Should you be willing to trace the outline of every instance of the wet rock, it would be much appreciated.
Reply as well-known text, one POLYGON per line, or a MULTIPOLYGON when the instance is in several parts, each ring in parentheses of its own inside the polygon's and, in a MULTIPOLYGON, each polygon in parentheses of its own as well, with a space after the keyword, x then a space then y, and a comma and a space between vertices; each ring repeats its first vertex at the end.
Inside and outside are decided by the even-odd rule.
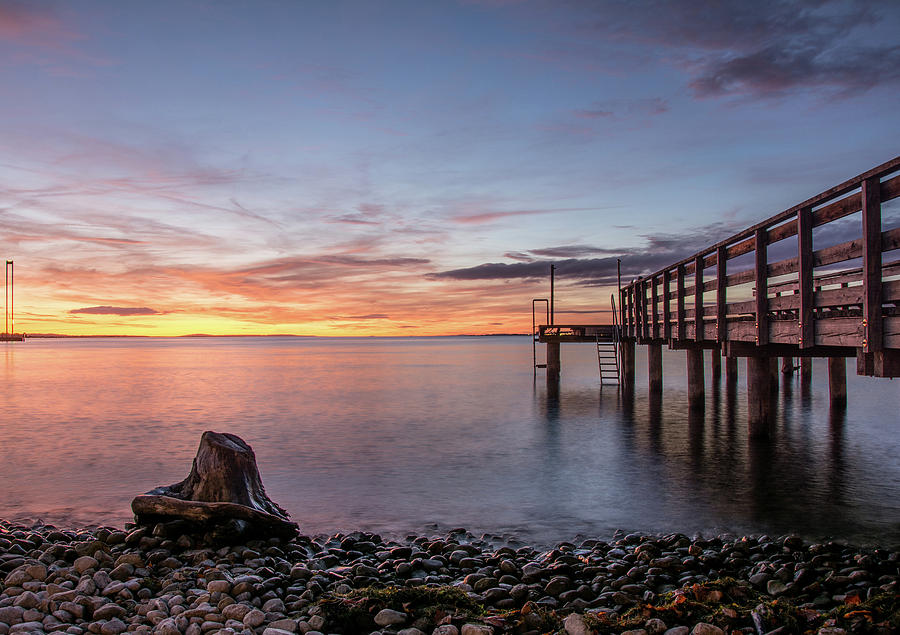
POLYGON ((75 560, 72 567, 80 574, 82 574, 89 570, 99 568, 99 563, 97 559, 89 555, 83 555, 75 560))
POLYGON ((151 631, 156 635, 181 635, 181 632, 176 625, 174 618, 167 618, 160 621, 151 631))
POLYGON ((22 617, 25 610, 19 606, 7 606, 3 607, 0 607, 0 622, 10 625, 14 625, 22 622, 23 621, 22 617))
POLYGON ((557 596, 569 588, 572 582, 565 576, 554 576, 547 584, 544 588, 545 594, 552 596, 557 596))
POLYGON ((261 625, 265 620, 265 613, 258 609, 252 609, 243 616, 242 622, 246 627, 255 628, 261 625))
POLYGON ((563 625, 567 635, 590 635, 591 630, 585 623, 583 615, 577 613, 573 613, 565 618, 563 625))
POLYGON ((118 635, 127 630, 126 624, 118 618, 114 618, 101 625, 100 630, 101 635, 118 635))
POLYGON ((390 609, 383 609, 377 613, 374 620, 377 625, 383 627, 406 623, 407 618, 407 614, 390 609))
POLYGON ((691 635, 725 635, 725 631, 714 625, 701 622, 696 624, 691 631, 691 635))
POLYGON ((766 586, 767 592, 770 596, 777 597, 783 595, 787 590, 787 585, 779 580, 769 580, 766 586))

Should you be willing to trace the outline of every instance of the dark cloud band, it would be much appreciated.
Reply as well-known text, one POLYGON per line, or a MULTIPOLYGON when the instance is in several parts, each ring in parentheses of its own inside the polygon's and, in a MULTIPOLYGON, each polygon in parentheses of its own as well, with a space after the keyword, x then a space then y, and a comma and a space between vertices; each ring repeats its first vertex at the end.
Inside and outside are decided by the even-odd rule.
POLYGON ((149 307, 124 307, 102 306, 95 306, 69 310, 70 314, 112 315, 126 316, 149 315, 158 315, 162 313, 149 307))

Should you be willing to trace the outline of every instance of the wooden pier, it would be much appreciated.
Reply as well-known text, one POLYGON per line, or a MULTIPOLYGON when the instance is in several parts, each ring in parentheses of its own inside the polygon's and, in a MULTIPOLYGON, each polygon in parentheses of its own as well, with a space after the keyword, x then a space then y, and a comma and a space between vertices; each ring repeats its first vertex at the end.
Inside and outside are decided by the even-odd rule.
POLYGON ((560 377, 560 343, 616 342, 618 382, 625 393, 634 393, 636 344, 648 346, 648 384, 651 395, 662 393, 662 345, 686 352, 689 406, 697 409, 705 405, 705 350, 710 350, 710 368, 714 382, 720 380, 723 356, 728 389, 737 385, 738 357, 747 359, 748 432, 751 437, 766 437, 775 418, 773 387, 777 387, 779 374, 793 374, 798 363, 802 385, 810 386, 813 357, 828 358, 830 402, 837 408, 846 404, 846 358, 855 358, 857 374, 885 378, 900 377, 900 205, 895 204, 887 216, 882 215, 883 204, 900 197, 900 157, 894 158, 695 254, 620 288, 615 325, 553 325, 551 305, 547 312, 549 323, 535 328, 535 341, 547 344, 547 379, 553 383, 560 377))
MULTIPOLYGON (((553 381, 559 378, 561 366, 560 349, 560 343, 596 343, 598 347, 604 344, 618 346, 617 327, 613 325, 565 325, 552 324, 548 325, 539 325, 535 341, 547 344, 546 364, 548 380, 553 381)), ((618 363, 615 363, 616 384, 619 383, 618 363)), ((601 382, 604 377, 603 361, 600 362, 601 382)))
MULTIPOLYGON (((857 374, 879 377, 900 377, 900 247, 900 212, 883 217, 882 204, 900 197, 900 156, 688 257, 621 288, 619 299, 624 389, 633 389, 635 344, 647 345, 651 391, 661 391, 661 345, 686 350, 689 400, 692 407, 704 406, 704 350, 711 350, 714 375, 724 355, 727 381, 736 382, 737 357, 747 357, 748 426, 751 437, 765 437, 774 418, 771 385, 778 375, 777 357, 784 358, 793 373, 793 358, 829 357, 831 399, 836 406, 846 401, 846 357, 855 358, 857 374)), ((801 381, 808 381, 810 364, 801 362, 801 381)))

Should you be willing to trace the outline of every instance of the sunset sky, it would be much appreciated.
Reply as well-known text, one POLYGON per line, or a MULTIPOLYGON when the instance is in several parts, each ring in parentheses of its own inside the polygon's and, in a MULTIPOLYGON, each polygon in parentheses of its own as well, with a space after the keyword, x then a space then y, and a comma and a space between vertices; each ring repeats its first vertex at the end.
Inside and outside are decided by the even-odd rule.
POLYGON ((692 0, 683 2, 546 0, 374 1, 251 1, 53 2, 0 0, 0 258, 16 260, 16 330, 31 333, 171 335, 191 334, 424 335, 529 331, 531 297, 547 296, 549 263, 557 262, 560 322, 602 322, 615 283, 616 257, 622 257, 625 280, 671 263, 900 153, 900 3, 871 1, 692 0))

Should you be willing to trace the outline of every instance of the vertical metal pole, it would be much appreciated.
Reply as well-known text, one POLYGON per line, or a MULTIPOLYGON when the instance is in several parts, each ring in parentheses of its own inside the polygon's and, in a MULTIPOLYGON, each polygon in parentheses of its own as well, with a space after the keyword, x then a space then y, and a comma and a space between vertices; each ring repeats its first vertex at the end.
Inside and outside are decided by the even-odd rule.
POLYGON ((617 288, 620 294, 621 294, 621 259, 617 257, 617 288))
POLYGON ((554 312, 555 304, 554 285, 555 269, 555 265, 551 264, 550 269, 550 325, 554 324, 554 312))
POLYGON ((10 320, 11 324, 12 332, 15 332, 14 319, 14 265, 13 261, 10 261, 10 320))
POLYGON ((531 335, 533 351, 533 373, 536 378, 536 371, 537 367, 536 358, 536 352, 535 321, 535 308, 536 302, 533 298, 532 305, 532 328, 531 335))
POLYGON ((6 261, 5 270, 6 277, 5 294, 5 329, 4 333, 9 333, 9 267, 10 261, 6 261))

